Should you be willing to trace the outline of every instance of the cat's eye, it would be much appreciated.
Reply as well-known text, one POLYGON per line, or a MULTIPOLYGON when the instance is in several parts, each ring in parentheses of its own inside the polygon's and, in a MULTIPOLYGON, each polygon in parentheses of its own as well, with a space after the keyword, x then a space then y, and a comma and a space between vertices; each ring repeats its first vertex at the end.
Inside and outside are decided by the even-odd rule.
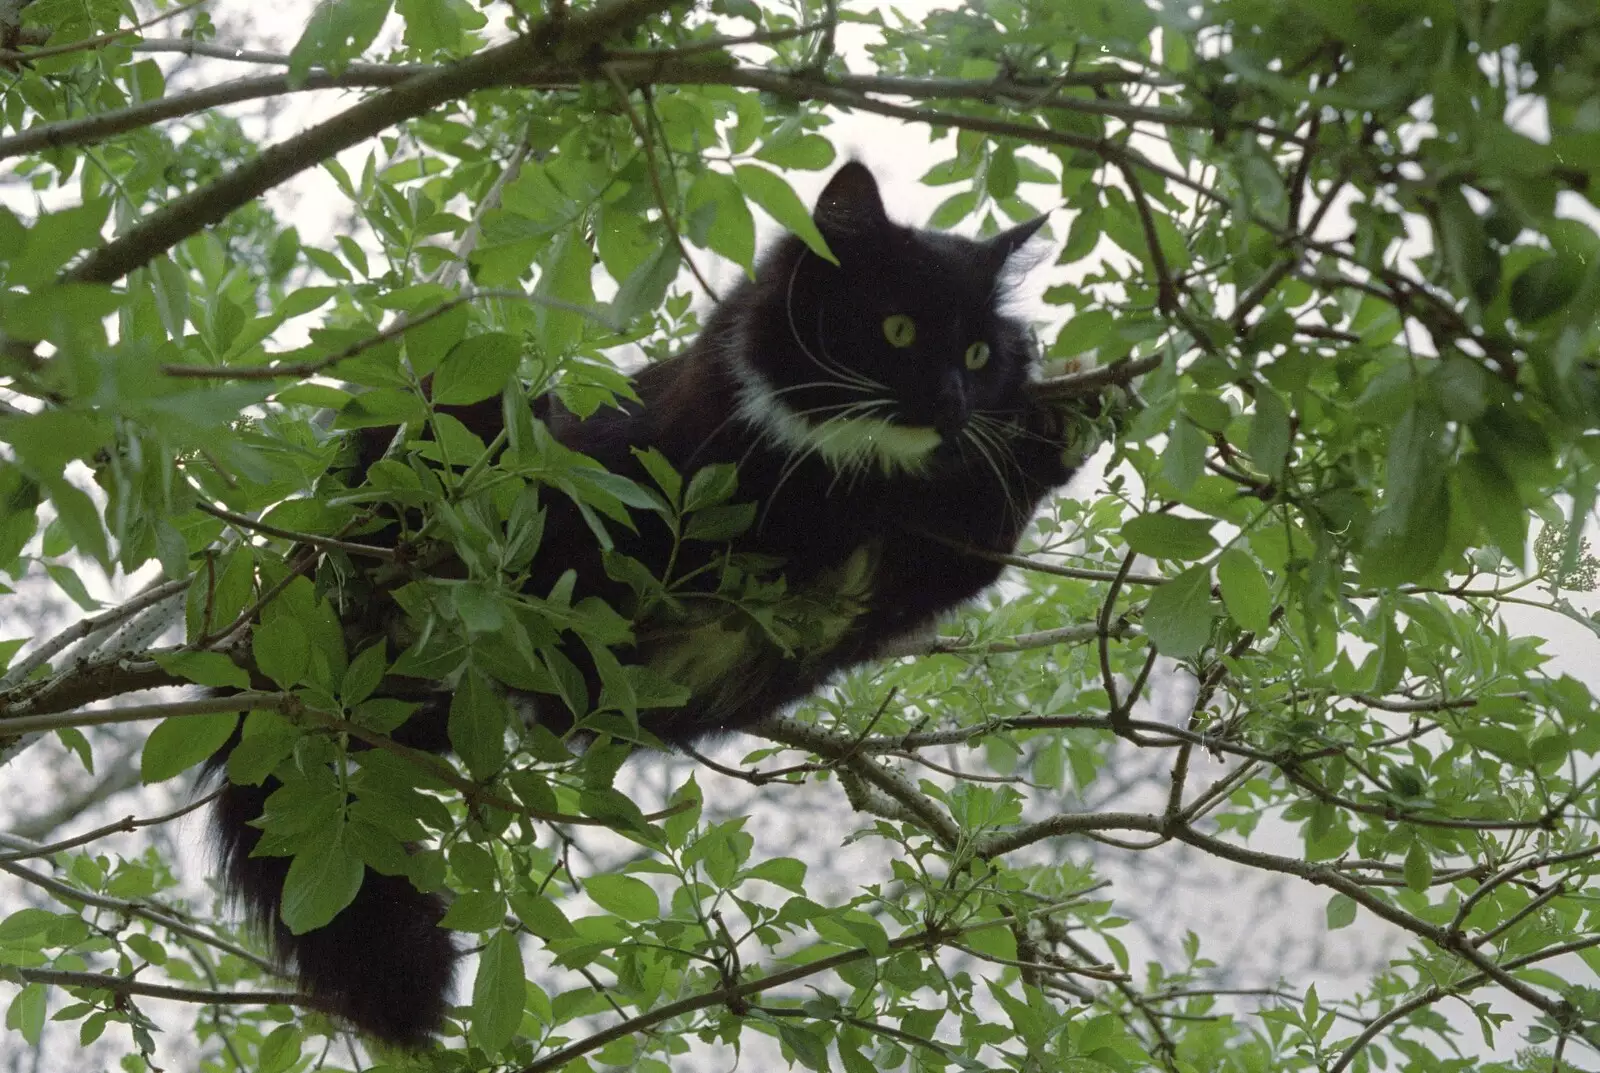
POLYGON ((916 328, 912 318, 902 314, 896 314, 888 317, 884 320, 882 326, 885 337, 890 344, 897 348, 906 348, 911 346, 915 340, 916 328))
POLYGON ((982 368, 988 363, 990 356, 990 348, 987 343, 980 341, 972 344, 966 349, 964 357, 966 367, 971 370, 977 370, 982 368))

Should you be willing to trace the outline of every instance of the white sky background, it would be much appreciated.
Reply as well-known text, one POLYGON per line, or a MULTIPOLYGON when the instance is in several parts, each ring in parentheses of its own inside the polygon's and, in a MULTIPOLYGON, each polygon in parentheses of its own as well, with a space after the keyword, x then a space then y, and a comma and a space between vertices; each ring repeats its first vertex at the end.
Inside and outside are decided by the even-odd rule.
MULTIPOLYGON (((1120 907, 1140 917, 1146 933, 1126 932, 1137 979, 1147 956, 1172 955, 1189 929, 1203 937, 1202 953, 1232 969, 1234 986, 1272 986, 1281 976, 1297 988, 1315 979, 1325 1000, 1366 984, 1374 960, 1396 934, 1364 913, 1353 927, 1329 934, 1323 930, 1326 890, 1243 870, 1178 845, 1147 853, 1095 852, 1120 907)), ((846 847, 843 840, 864 824, 833 783, 758 790, 698 767, 710 819, 750 812, 756 859, 793 853, 809 861, 813 899, 832 904, 889 875, 885 844, 872 838, 846 847)), ((925 188, 916 181, 931 165, 952 155, 952 139, 930 146, 926 128, 861 113, 838 117, 824 132, 844 158, 859 157, 877 174, 892 216, 905 223, 922 223, 956 187, 925 188)), ((222 43, 286 52, 310 16, 311 0, 281 0, 269 7, 244 0, 218 0, 208 8, 225 31, 222 43)), ((324 170, 311 169, 268 196, 281 220, 295 224, 306 243, 325 246, 348 224, 328 210, 347 206, 324 170)), ((1558 615, 1512 606, 1505 615, 1509 628, 1550 638, 1554 673, 1569 672, 1600 692, 1600 644, 1593 633, 1558 615)), ((0 768, 0 823, 40 807, 40 765, 77 764, 53 739, 30 750, 26 761, 0 768)), ((320 92, 290 95, 272 122, 246 121, 251 136, 277 140, 350 107, 357 93, 320 92)), ((209 902, 202 883, 210 869, 199 851, 200 824, 191 819, 178 828, 185 892, 202 908, 209 902)), ((169 791, 165 787, 112 800, 72 822, 75 831, 133 811, 148 815, 168 807, 169 791)), ((671 786, 692 766, 677 758, 640 757, 628 769, 646 795, 671 786)), ((1021 285, 1022 310, 1041 319, 1060 318, 1036 297, 1064 269, 1050 268, 1051 255, 1021 285)), ((1249 843, 1254 847, 1298 856, 1301 844, 1289 825, 1266 823, 1249 843)), ((188 77, 202 85, 259 72, 257 67, 204 60, 193 65, 188 77)), ((192 1039, 175 1032, 159 1044, 158 1056, 183 1069, 192 1059, 192 1039)), ((723 289, 740 270, 697 248, 692 254, 713 284, 723 289)), ((803 200, 810 204, 831 170, 785 173, 803 200)), ((868 68, 858 46, 865 27, 841 26, 840 47, 858 69, 868 68)), ((525 953, 532 976, 553 990, 574 985, 546 980, 548 961, 533 947, 525 953)), ((103 842, 103 850, 135 855, 149 843, 142 833, 103 842)), ((23 890, 0 876, 0 917, 22 905, 23 890)), ((697 1049, 698 1068, 730 1069, 732 1052, 697 1049)), ((1477 1026, 1448 1004, 1440 1008, 1462 1028, 1462 1046, 1478 1044, 1477 1026)), ((1168 677, 1159 707, 1181 711, 1183 684, 1168 677)), ((1023 193, 1043 210, 1060 203, 1054 189, 1034 186, 1023 193)), ((735 763, 753 741, 739 738, 715 750, 723 762, 735 763)), ((193 1013, 149 1004, 148 1009, 174 1029, 193 1013)), ((340 155, 347 169, 358 174, 369 150, 365 144, 340 155)), ((1203 785, 1222 771, 1197 757, 1191 784, 1203 785)), ((1114 802, 1117 808, 1160 807, 1161 799, 1136 796, 1114 802)), ((1507 1055, 1520 1044, 1520 1030, 1506 1029, 1497 1052, 1507 1055)), ((1058 244, 1072 218, 1058 211, 1050 222, 1058 244)), ((1082 474, 1070 490, 1092 496, 1096 476, 1082 474)), ((909 15, 944 5, 913 0, 898 7, 909 15)), ((595 868, 621 849, 595 843, 595 868)), ((1084 844, 1055 844, 1040 852, 1081 854, 1084 844)), ((757 211, 760 236, 768 240, 776 228, 757 211)), ((16 190, 0 191, 21 212, 32 212, 32 203, 16 204, 16 190)), ((458 978, 458 999, 468 997, 470 970, 458 978)), ((6 621, 5 636, 38 627, 6 621)), ((1503 1011, 1526 1013, 1513 999, 1496 1002, 1503 1011)), ((75 1029, 48 1029, 57 1046, 75 1029)), ((1585 968, 1573 958, 1578 980, 1593 984, 1585 968)), ((982 764, 978 754, 961 753, 967 765, 982 764)))

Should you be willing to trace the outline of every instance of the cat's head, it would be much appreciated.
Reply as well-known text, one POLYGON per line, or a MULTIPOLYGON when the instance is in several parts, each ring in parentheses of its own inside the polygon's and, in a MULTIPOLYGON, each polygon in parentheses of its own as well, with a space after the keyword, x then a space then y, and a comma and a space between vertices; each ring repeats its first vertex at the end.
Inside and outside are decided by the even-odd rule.
POLYGON ((896 225, 889 219, 872 173, 854 161, 837 171, 818 199, 813 219, 839 264, 831 264, 790 235, 760 262, 755 283, 740 299, 741 341, 733 362, 740 382, 740 416, 770 439, 789 449, 812 451, 839 470, 874 467, 886 473, 926 471, 939 456, 954 454, 962 438, 982 435, 986 424, 1011 420, 1020 405, 1034 350, 1025 326, 1001 312, 1007 263, 1045 222, 1042 217, 983 240, 896 225))

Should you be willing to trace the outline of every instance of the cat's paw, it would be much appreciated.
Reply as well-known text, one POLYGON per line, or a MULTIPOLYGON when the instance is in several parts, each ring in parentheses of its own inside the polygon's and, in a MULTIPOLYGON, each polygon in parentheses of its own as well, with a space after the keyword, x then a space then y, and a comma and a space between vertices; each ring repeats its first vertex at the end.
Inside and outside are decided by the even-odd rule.
POLYGON ((1037 461, 1031 467, 1040 478, 1051 484, 1060 484, 1102 445, 1104 438, 1098 419, 1102 411, 1102 400, 1096 396, 1070 397, 1050 396, 1036 390, 1029 392, 1020 417, 1021 437, 1031 448, 1030 452, 1037 461))

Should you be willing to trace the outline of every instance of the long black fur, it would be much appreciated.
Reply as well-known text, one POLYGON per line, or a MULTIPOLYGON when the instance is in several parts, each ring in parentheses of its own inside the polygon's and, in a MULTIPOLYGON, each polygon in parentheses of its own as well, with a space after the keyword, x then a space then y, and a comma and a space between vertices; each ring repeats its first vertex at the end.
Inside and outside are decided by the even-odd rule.
POLYGON ((280 920, 283 886, 292 858, 280 856, 251 856, 262 835, 250 822, 261 816, 277 780, 258 786, 227 783, 212 809, 212 823, 226 888, 244 909, 247 919, 267 934, 275 957, 292 971, 300 990, 320 1009, 345 1020, 370 1036, 404 1047, 423 1047, 443 1022, 455 964, 460 954, 451 933, 438 926, 446 908, 439 894, 421 892, 404 876, 384 876, 368 868, 356 897, 328 926, 296 936, 280 920))
MULTIPOLYGON (((767 252, 754 275, 718 304, 701 335, 682 354, 644 369, 632 380, 639 399, 580 420, 547 397, 534 408, 560 443, 648 486, 634 449, 654 448, 686 476, 711 463, 738 464, 738 499, 756 504, 756 524, 730 543, 737 557, 770 557, 791 592, 838 597, 852 609, 844 628, 809 650, 786 651, 754 634, 736 664, 699 686, 682 707, 640 712, 641 727, 670 745, 749 725, 794 702, 981 592, 998 578, 999 565, 951 546, 952 541, 1009 553, 1044 496, 1068 480, 1062 416, 1033 395, 1029 378, 1033 350, 1024 327, 1000 310, 1006 262, 1038 228, 1039 220, 983 242, 891 224, 870 171, 854 162, 841 167, 820 198, 813 218, 841 263, 832 266, 791 235, 767 252), (753 372, 814 425, 847 404, 870 399, 851 375, 876 381, 873 412, 902 427, 937 428, 944 437, 922 466, 841 465, 781 441, 740 406, 753 372), (891 346, 883 322, 896 315, 912 318, 916 337, 910 346, 891 346), (969 345, 988 346, 988 364, 972 371, 964 361, 969 345), (859 593, 828 592, 861 574, 867 578, 859 593)), ((255 821, 275 783, 227 786, 213 815, 226 883, 314 1001, 373 1037, 408 1046, 422 1045, 441 1027, 458 949, 439 923, 444 904, 401 878, 369 872, 355 901, 324 928, 295 937, 278 921, 289 857, 251 855, 260 836, 255 821)), ((574 503, 551 491, 545 530, 526 591, 543 595, 569 568, 578 572, 577 596, 596 595, 627 614, 634 594, 604 571, 600 551, 574 503)), ((673 544, 662 520, 636 511, 637 532, 616 532, 617 549, 661 576, 673 544)), ((669 663, 695 624, 657 616, 624 659, 647 665, 669 663)), ((419 747, 446 752, 448 696, 439 690, 394 736, 419 747)), ((502 428, 499 399, 450 411, 487 442, 502 428)), ((538 722, 562 734, 576 717, 546 693, 523 696, 538 722)), ((724 553, 722 545, 683 545, 678 574, 724 553)), ((584 673, 593 702, 600 683, 583 644, 563 650, 584 673)), ((384 451, 390 432, 362 434, 363 467, 384 451)), ((389 632, 388 622, 366 622, 368 634, 389 632)))

